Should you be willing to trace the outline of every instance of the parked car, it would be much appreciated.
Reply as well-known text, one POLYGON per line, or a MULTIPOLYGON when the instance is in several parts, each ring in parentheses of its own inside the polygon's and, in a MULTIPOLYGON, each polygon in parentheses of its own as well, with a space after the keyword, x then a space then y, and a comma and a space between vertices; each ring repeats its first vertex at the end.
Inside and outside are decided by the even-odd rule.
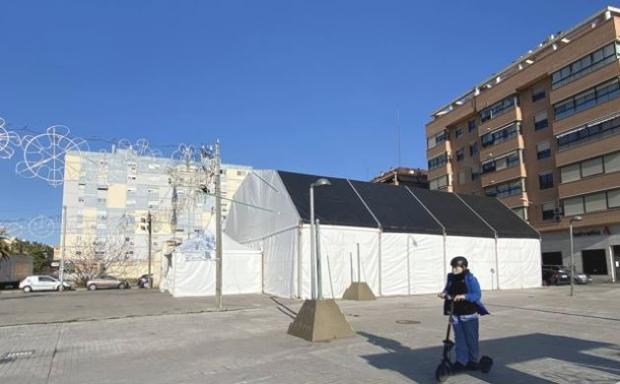
MULTIPOLYGON (((543 281, 548 285, 570 284, 570 268, 566 266, 558 265, 543 265, 542 270, 543 281)), ((574 282, 578 284, 587 284, 593 280, 587 275, 582 273, 576 273, 574 276, 574 282)))
POLYGON ((118 279, 110 275, 103 275, 93 279, 87 281, 86 286, 88 290, 107 289, 126 289, 130 287, 129 283, 125 280, 118 279))
MULTIPOLYGON (((59 290, 61 284, 59 280, 51 276, 45 275, 33 275, 27 277, 19 283, 19 288, 21 289, 26 293, 34 291, 54 291, 59 290)), ((63 282, 63 286, 65 290, 71 290, 72 288, 71 284, 67 282, 63 282)))

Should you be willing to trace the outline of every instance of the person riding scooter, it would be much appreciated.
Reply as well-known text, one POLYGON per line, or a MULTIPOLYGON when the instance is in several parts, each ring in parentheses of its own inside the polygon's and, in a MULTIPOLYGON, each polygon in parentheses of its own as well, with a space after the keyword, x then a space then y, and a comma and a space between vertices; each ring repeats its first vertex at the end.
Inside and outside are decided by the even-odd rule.
POLYGON ((481 290, 477 278, 468 270, 468 260, 461 255, 451 260, 452 273, 448 273, 446 287, 438 296, 444 300, 444 315, 452 316, 451 321, 455 336, 455 343, 456 361, 452 366, 453 372, 468 370, 480 370, 479 343, 479 315, 485 315, 490 314, 481 302, 481 290))

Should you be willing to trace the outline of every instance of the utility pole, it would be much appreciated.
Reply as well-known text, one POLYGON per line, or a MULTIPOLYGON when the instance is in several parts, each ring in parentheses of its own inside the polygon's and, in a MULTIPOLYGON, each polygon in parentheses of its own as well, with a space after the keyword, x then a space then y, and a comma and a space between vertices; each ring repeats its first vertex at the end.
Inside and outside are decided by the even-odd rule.
POLYGON ((215 186, 216 220, 216 303, 218 308, 222 308, 223 303, 222 292, 222 261, 223 255, 222 244, 221 195, 221 159, 220 144, 218 139, 215 146, 215 186))
POLYGON ((148 236, 148 275, 149 289, 152 289, 152 234, 152 217, 149 209, 147 216, 148 236))
POLYGON ((63 205, 62 218, 63 225, 63 229, 61 249, 61 256, 59 268, 59 277, 60 283, 59 290, 62 291, 64 290, 64 263, 66 248, 66 225, 67 227, 66 219, 67 221, 66 212, 67 208, 66 205, 63 205))

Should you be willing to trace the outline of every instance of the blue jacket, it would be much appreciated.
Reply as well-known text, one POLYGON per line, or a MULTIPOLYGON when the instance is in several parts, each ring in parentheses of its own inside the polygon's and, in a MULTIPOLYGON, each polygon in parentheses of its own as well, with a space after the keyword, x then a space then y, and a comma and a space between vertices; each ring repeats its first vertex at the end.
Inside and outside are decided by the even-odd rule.
MULTIPOLYGON (((475 276, 467 270, 462 273, 466 273, 464 281, 467 289, 467 293, 465 295, 465 299, 476 304, 478 310, 478 314, 483 315, 489 314, 488 310, 484 306, 481 301, 481 291, 479 283, 475 276)), ((443 291, 446 295, 453 281, 453 274, 449 272, 446 285, 443 291)), ((444 314, 448 315, 449 302, 445 299, 444 306, 444 314)))

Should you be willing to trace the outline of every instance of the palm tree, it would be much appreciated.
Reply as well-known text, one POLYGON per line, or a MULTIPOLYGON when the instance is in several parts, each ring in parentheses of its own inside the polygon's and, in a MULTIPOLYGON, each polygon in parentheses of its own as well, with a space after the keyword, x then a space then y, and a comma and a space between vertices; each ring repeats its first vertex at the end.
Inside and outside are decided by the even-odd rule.
POLYGON ((0 262, 4 261, 8 261, 8 260, 10 253, 10 247, 7 241, 7 237, 5 228, 0 228, 0 262))

